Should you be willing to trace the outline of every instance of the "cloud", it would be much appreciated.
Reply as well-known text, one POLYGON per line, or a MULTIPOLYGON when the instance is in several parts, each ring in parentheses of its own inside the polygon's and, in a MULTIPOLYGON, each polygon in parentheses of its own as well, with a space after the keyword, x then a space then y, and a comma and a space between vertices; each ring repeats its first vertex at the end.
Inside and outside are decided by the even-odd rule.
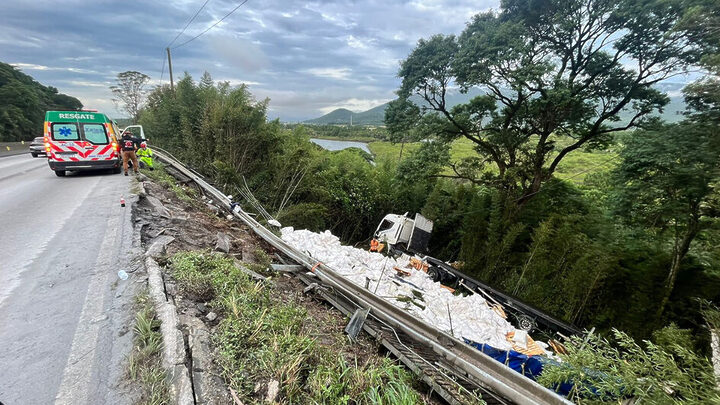
POLYGON ((73 81, 69 81, 69 84, 74 86, 85 87, 93 87, 108 88, 111 84, 108 82, 95 82, 87 81, 75 80, 71 80, 73 81))
MULTIPOLYGON (((459 34, 473 14, 499 7, 500 0, 407 0, 391 2, 384 0, 266 0, 248 2, 211 31, 186 45, 172 49, 174 77, 178 81, 186 72, 198 80, 206 70, 218 81, 230 81, 231 85, 249 84, 256 99, 270 98, 270 117, 290 121, 313 118, 333 109, 342 107, 357 111, 373 107, 393 98, 401 80, 397 77, 399 64, 415 47, 418 40, 438 33, 459 34)), ((121 116, 112 102, 108 84, 113 83, 118 72, 136 70, 150 75, 150 86, 169 82, 165 48, 194 14, 202 2, 195 0, 168 0, 161 2, 130 0, 120 2, 69 0, 60 8, 51 0, 3 0, 0 22, 0 60, 13 63, 42 83, 79 98, 87 105, 121 116)), ((234 0, 212 0, 172 46, 177 46, 199 34, 239 4, 234 0)))
POLYGON ((268 66, 268 60, 260 46, 245 39, 228 36, 213 36, 209 49, 220 58, 229 67, 238 69, 244 72, 255 72, 268 66))
POLYGON ((62 71, 75 73, 88 74, 100 74, 100 72, 92 70, 70 67, 51 67, 43 65, 28 63, 23 63, 18 62, 9 64, 13 66, 24 71, 29 70, 52 71, 62 71))
POLYGON ((349 79, 352 72, 350 68, 310 68, 303 71, 314 76, 324 78, 329 78, 339 80, 345 80, 349 79))
MULTIPOLYGON (((360 3, 350 0, 268 0, 263 2, 248 2, 211 31, 186 45, 172 50, 174 77, 178 81, 186 71, 198 80, 205 70, 218 80, 229 80, 232 85, 249 84, 257 99, 271 98, 270 106, 273 116, 288 120, 307 119, 339 106, 359 110, 390 99, 399 85, 396 75, 399 62, 407 56, 419 39, 438 33, 456 34, 463 30, 469 15, 498 5, 500 0, 419 0, 396 2, 370 0, 360 3)), ((87 104, 98 105, 116 112, 106 85, 113 82, 118 72, 135 69, 151 76, 151 86, 169 81, 165 48, 200 6, 196 0, 93 2, 89 0, 72 0, 72 7, 54 7, 52 0, 4 0, 0 27, 1 58, 32 74, 41 83, 57 87, 61 91, 78 97, 87 104)), ((200 33, 237 5, 235 0, 214 0, 208 4, 172 46, 179 45, 200 33)))

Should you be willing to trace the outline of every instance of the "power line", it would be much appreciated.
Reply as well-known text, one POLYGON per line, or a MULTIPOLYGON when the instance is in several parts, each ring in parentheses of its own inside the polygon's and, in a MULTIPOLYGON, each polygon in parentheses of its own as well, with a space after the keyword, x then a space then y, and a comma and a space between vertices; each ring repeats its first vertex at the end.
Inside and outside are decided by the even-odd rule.
POLYGON ((249 0, 245 0, 241 2, 241 3, 228 13, 219 20, 202 32, 189 40, 184 42, 179 45, 172 48, 172 49, 176 49, 185 45, 191 42, 204 34, 216 26, 232 14, 249 0))
POLYGON ((188 27, 190 25, 203 9, 209 1, 210 0, 206 0, 184 27, 176 36, 166 47, 170 47, 179 37, 179 36, 183 34, 188 27))

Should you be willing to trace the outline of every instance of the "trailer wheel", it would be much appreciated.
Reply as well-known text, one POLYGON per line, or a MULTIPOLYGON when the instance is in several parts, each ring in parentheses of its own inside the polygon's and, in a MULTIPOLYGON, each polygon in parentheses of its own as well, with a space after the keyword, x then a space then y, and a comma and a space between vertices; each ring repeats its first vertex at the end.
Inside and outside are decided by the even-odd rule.
POLYGON ((517 326, 519 330, 520 329, 526 332, 529 332, 536 328, 536 323, 534 319, 529 316, 524 314, 516 315, 517 326))
POLYGON ((432 266, 430 267, 429 267, 427 272, 428 276, 430 276, 431 279, 436 282, 441 281, 442 275, 441 270, 436 267, 432 266))

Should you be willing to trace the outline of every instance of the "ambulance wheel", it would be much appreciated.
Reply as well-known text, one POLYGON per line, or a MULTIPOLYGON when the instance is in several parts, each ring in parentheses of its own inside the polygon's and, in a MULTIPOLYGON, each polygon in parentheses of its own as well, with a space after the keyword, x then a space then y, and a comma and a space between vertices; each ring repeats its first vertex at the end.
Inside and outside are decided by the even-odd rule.
POLYGON ((38 154, 36 153, 31 153, 32 157, 34 158, 38 157, 38 154))
POLYGON ((120 174, 122 172, 122 168, 118 166, 118 167, 113 168, 112 171, 113 174, 120 174))
POLYGON ((55 173, 56 176, 60 177, 64 177, 66 175, 66 171, 62 170, 56 170, 55 173))

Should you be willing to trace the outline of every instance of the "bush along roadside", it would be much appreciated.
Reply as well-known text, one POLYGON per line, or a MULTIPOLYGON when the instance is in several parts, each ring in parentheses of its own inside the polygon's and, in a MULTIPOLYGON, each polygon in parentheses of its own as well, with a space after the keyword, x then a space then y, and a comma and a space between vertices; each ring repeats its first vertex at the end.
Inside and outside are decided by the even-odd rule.
POLYGON ((136 297, 137 311, 134 328, 134 347, 128 359, 128 378, 139 385, 141 393, 139 404, 144 405, 170 404, 170 396, 166 378, 166 372, 162 365, 162 336, 160 332, 160 322, 157 318, 153 305, 148 293, 144 291, 136 297))
POLYGON ((369 356, 362 360, 349 353, 347 339, 339 332, 326 334, 319 340, 316 328, 322 327, 321 322, 313 318, 301 304, 275 292, 272 280, 256 281, 240 270, 231 258, 215 252, 178 252, 170 258, 173 276, 181 293, 196 300, 209 301, 212 308, 219 313, 219 322, 212 335, 217 362, 228 385, 242 401, 255 402, 348 404, 421 404, 425 399, 412 387, 415 381, 410 373, 388 358, 369 356))

